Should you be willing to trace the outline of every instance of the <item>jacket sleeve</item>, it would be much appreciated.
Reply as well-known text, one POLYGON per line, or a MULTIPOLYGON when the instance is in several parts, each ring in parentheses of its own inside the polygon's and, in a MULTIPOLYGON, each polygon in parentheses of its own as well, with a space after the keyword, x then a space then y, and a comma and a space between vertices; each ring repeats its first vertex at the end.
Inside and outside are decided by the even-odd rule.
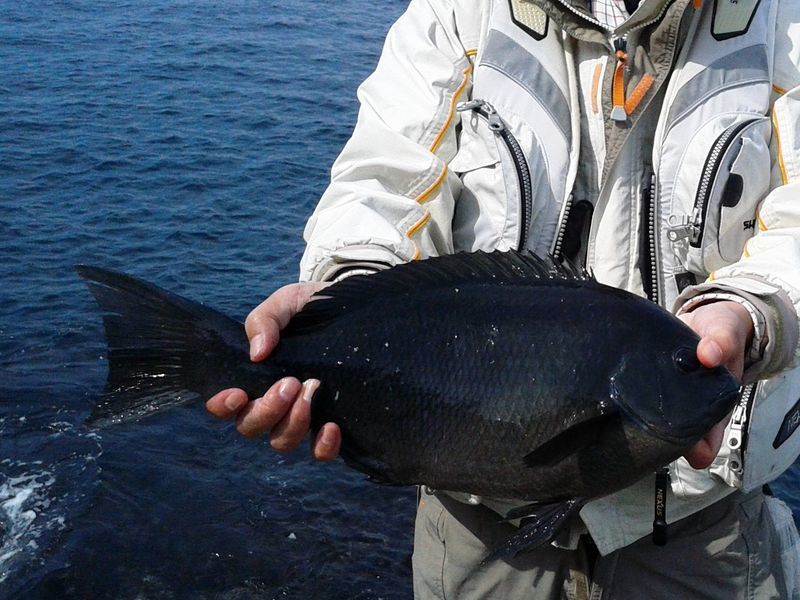
POLYGON ((773 155, 772 190, 759 205, 756 216, 758 231, 746 244, 740 260, 713 273, 704 284, 689 288, 675 301, 678 308, 699 295, 713 292, 733 292, 749 301, 764 317, 765 334, 763 347, 757 349, 762 357, 745 371, 745 381, 767 377, 787 368, 800 364, 800 240, 800 60, 793 41, 800 37, 800 7, 797 2, 783 0, 779 9, 775 45, 773 72, 775 99, 772 110, 773 132, 771 147, 773 155))
POLYGON ((333 166, 331 182, 307 224, 304 234, 307 247, 301 262, 301 280, 333 280, 355 270, 372 271, 415 259, 453 251, 451 225, 455 201, 460 191, 460 179, 446 166, 456 153, 457 102, 464 99, 470 92, 473 49, 477 43, 480 16, 477 10, 459 11, 454 0, 412 0, 407 10, 389 31, 376 71, 358 88, 360 111, 354 133, 333 166))

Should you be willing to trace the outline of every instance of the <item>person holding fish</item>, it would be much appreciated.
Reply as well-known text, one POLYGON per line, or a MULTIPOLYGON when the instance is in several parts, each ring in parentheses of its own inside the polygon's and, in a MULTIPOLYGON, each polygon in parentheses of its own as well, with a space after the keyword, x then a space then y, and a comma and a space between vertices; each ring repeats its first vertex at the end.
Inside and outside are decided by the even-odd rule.
MULTIPOLYGON (((508 500, 420 488, 413 561, 416 598, 800 598, 800 547, 789 509, 761 489, 800 454, 797 427, 800 279, 800 60, 794 48, 800 27, 800 4, 786 0, 479 0, 414 0, 390 31, 379 64, 359 90, 361 109, 355 131, 333 168, 332 181, 307 224, 300 282, 281 288, 251 312, 246 322, 252 362, 263 361, 275 350, 290 319, 330 283, 422 259, 460 252, 525 251, 589 269, 599 282, 643 296, 678 315, 699 337, 695 357, 704 370, 724 367, 746 386, 731 412, 667 467, 619 491, 570 508, 525 507, 508 500), (484 560, 496 545, 515 532, 543 520, 545 512, 557 531, 537 546, 501 560, 484 560)), ((207 409, 219 418, 235 419, 238 432, 251 438, 267 434, 275 450, 293 451, 309 433, 312 399, 320 381, 282 377, 253 402, 242 388, 225 389, 208 400, 207 409)), ((311 452, 319 461, 334 460, 343 444, 339 423, 316 426, 311 452)), ((546 460, 559 461, 562 450, 551 445, 546 460)))

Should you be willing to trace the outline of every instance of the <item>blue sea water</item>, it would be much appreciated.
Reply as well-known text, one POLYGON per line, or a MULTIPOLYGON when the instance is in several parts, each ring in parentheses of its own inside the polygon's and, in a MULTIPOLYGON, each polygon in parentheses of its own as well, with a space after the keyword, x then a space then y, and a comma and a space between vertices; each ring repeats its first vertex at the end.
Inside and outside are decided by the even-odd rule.
POLYGON ((330 165, 346 140, 356 117, 355 87, 374 67, 387 28, 406 5, 398 1, 321 3, 309 1, 65 1, 3 2, 0 12, 0 516, 0 598, 407 598, 411 593, 408 567, 415 492, 372 485, 342 465, 312 465, 305 448, 286 458, 271 451, 266 441, 247 442, 197 407, 129 426, 92 433, 81 425, 103 388, 105 350, 97 308, 71 268, 81 262, 129 271, 241 318, 273 289, 296 279, 304 223, 326 184, 330 165))
MULTIPOLYGON (((180 410, 135 425, 92 432, 81 424, 103 389, 105 348, 97 309, 71 267, 83 262, 125 270, 241 318, 273 289, 296 278, 303 224, 325 186, 330 166, 356 119, 355 86, 374 68, 385 31, 405 7, 403 0, 280 3, 252 0, 154 2, 154 0, 3 2, 0 14, 0 520, 0 598, 239 598, 409 598, 414 491, 376 486, 339 464, 315 465, 304 449, 286 457, 271 452, 266 442, 245 441, 199 408, 180 410)), ((795 468, 775 488, 800 511, 800 475, 795 468)))

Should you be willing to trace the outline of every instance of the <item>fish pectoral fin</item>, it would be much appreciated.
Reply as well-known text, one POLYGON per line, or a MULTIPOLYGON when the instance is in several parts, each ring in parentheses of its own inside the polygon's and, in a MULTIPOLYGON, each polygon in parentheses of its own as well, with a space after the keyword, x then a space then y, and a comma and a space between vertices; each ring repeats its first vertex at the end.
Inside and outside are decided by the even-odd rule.
POLYGON ((535 515, 524 518, 517 531, 513 534, 501 545, 493 550, 487 557, 483 559, 482 564, 486 564, 497 559, 510 559, 527 550, 531 550, 550 542, 555 536, 582 507, 584 502, 582 499, 571 499, 550 504, 534 504, 517 510, 521 510, 531 506, 536 506, 535 515))
POLYGON ((611 420, 617 418, 617 414, 605 414, 583 421, 574 425, 545 442, 531 452, 524 456, 523 461, 527 467, 550 467, 554 466, 575 453, 596 443, 600 433, 611 420))

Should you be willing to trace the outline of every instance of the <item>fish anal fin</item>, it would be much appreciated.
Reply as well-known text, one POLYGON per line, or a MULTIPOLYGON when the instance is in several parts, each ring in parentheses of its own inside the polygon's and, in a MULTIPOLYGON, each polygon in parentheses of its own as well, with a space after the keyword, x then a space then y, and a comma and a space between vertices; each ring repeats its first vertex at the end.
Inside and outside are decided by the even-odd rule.
POLYGON ((524 518, 519 528, 502 544, 491 552, 481 563, 486 564, 497 559, 510 559, 527 550, 531 550, 550 542, 569 521, 583 507, 583 499, 569 499, 551 504, 536 504, 535 514, 524 518))
POLYGON ((533 502, 509 510, 501 521, 507 522, 536 516, 551 506, 554 502, 533 502))
POLYGON ((553 467, 568 457, 596 443, 600 434, 612 419, 617 419, 619 415, 612 413, 610 414, 603 414, 586 420, 580 421, 539 446, 523 458, 525 465, 529 467, 553 467))

